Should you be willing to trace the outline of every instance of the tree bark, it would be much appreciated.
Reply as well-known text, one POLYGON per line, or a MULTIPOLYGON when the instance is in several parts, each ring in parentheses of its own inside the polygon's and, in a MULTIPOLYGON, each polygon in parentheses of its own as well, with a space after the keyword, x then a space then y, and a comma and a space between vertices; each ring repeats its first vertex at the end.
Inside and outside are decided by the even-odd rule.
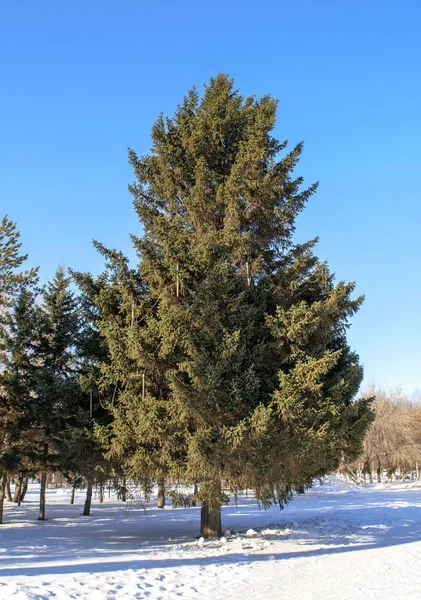
POLYGON ((103 483, 100 483, 99 488, 99 502, 102 503, 104 502, 104 487, 103 483))
POLYGON ((22 483, 20 477, 15 479, 15 488, 13 498, 13 502, 16 503, 20 504, 21 489, 22 483))
MULTIPOLYGON (((39 515, 38 520, 45 520, 46 493, 47 478, 47 474, 46 461, 41 476, 40 496, 39 515)), ((44 458, 48 457, 48 444, 44 442, 43 451, 44 458)))
POLYGON ((28 477, 26 477, 23 482, 23 486, 21 490, 21 491, 20 499, 22 503, 24 499, 28 490, 28 477))
POLYGON ((222 536, 221 506, 222 500, 221 480, 217 478, 213 481, 201 484, 201 490, 205 492, 205 497, 202 501, 201 512, 201 525, 200 536, 206 539, 213 538, 218 538, 222 536))
POLYGON ((198 485, 199 484, 194 484, 193 495, 192 501, 191 505, 195 507, 197 504, 198 485))
POLYGON ((86 496, 83 513, 84 516, 90 516, 90 511, 92 498, 93 482, 93 477, 89 475, 87 486, 87 491, 86 496))
POLYGON ((75 485, 72 486, 72 487, 70 503, 72 505, 74 504, 75 496, 75 485))
POLYGON ((6 493, 7 499, 9 502, 13 502, 13 497, 11 491, 10 483, 10 479, 11 478, 7 477, 6 484, 6 493))
POLYGON ((160 509, 164 509, 165 505, 165 487, 164 478, 161 478, 158 482, 158 491, 157 508, 160 509))
POLYGON ((41 475, 41 479, 40 484, 41 482, 40 491, 39 514, 38 520, 45 520, 45 516, 46 496, 46 488, 47 476, 47 472, 44 470, 41 475))
POLYGON ((209 500, 203 500, 201 508, 201 529, 200 533, 202 537, 206 539, 211 538, 218 538, 222 536, 221 510, 220 505, 217 509, 211 510, 209 508, 209 500))
POLYGON ((120 489, 121 499, 124 502, 126 502, 127 494, 127 484, 126 479, 123 479, 123 481, 122 485, 120 489))
POLYGON ((4 504, 5 492, 6 488, 7 476, 3 475, 0 486, 0 524, 4 523, 3 522, 3 514, 4 504))
POLYGON ((381 463, 379 458, 378 458, 377 475, 377 482, 380 483, 381 483, 381 463))

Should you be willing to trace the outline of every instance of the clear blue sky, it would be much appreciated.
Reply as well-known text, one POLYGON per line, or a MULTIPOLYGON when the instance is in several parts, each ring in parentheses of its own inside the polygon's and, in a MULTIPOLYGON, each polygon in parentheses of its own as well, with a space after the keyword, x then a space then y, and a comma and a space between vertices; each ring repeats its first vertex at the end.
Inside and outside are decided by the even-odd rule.
POLYGON ((0 216, 6 213, 17 222, 32 263, 41 265, 42 279, 50 278, 60 261, 78 270, 100 271, 101 262, 90 242, 94 238, 132 254, 128 233, 140 233, 126 186, 133 180, 126 156, 127 145, 139 153, 148 152, 150 127, 161 110, 169 115, 193 83, 199 86, 219 71, 229 72, 243 94, 271 94, 280 100, 276 136, 294 143, 305 139, 304 155, 298 170, 309 183, 319 179, 321 187, 298 222, 297 238, 301 241, 319 235, 318 256, 327 258, 338 279, 357 280, 357 292, 366 294, 366 302, 350 328, 349 339, 365 366, 366 383, 373 379, 384 385, 402 386, 407 393, 421 387, 421 195, 419 182, 421 163, 421 1, 374 0, 220 1, 64 0, 9 0, 2 3, 0 18, 0 216))

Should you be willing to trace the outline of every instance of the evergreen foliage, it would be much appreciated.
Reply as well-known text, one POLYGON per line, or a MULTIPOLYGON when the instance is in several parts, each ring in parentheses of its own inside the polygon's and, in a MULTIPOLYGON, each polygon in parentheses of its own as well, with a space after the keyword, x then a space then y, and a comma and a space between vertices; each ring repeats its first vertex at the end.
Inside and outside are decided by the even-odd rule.
POLYGON ((206 537, 220 534, 219 508, 224 499, 220 481, 255 487, 262 503, 287 501, 294 487, 310 484, 312 478, 336 467, 344 456, 356 453, 371 417, 369 400, 354 401, 362 376, 362 368, 345 340, 349 318, 358 310, 363 298, 352 299, 354 284, 336 283, 326 264, 319 261, 313 253, 315 240, 301 246, 293 243, 295 220, 318 185, 302 189, 302 178, 293 175, 302 150, 302 143, 287 152, 287 144, 273 138, 277 103, 270 96, 242 98, 226 75, 219 75, 209 82, 202 99, 194 88, 190 91, 171 119, 160 116, 152 130, 152 154, 141 157, 128 152, 137 180, 130 188, 144 235, 134 239, 140 262, 138 270, 131 272, 121 254, 98 247, 109 262, 99 299, 102 315, 98 325, 110 351, 110 364, 104 371, 120 390, 113 406, 109 441, 111 454, 122 457, 131 474, 139 479, 166 475, 199 485, 199 496, 202 501, 202 532, 206 537))
POLYGON ((32 470, 32 453, 34 441, 38 435, 34 410, 34 389, 37 367, 37 354, 39 347, 39 333, 40 311, 35 301, 35 294, 28 284, 21 283, 21 288, 11 305, 13 311, 7 312, 3 320, 4 326, 1 333, 2 368, 0 373, 3 455, 3 464, 5 471, 13 473, 13 465, 16 471, 23 472, 32 470))
POLYGON ((28 471, 31 467, 28 453, 33 435, 32 428, 31 396, 38 343, 37 337, 39 318, 39 311, 35 301, 38 290, 38 269, 21 270, 28 256, 21 254, 20 234, 15 223, 5 216, 0 225, 0 475, 1 479, 0 502, 0 524, 2 520, 2 509, 7 477, 28 471))
POLYGON ((146 494, 150 490, 154 480, 169 476, 173 479, 180 478, 180 460, 183 456, 181 449, 183 438, 179 429, 180 421, 177 416, 169 413, 165 374, 166 364, 156 358, 157 335, 148 326, 157 302, 150 299, 137 271, 129 268, 127 261, 120 252, 110 251, 97 242, 96 246, 106 260, 107 269, 97 280, 86 274, 74 274, 78 284, 82 289, 89 290, 97 312, 92 314, 93 321, 98 327, 98 332, 107 350, 100 360, 101 374, 99 385, 103 398, 112 419, 110 425, 96 426, 97 440, 109 447, 108 458, 116 464, 121 464, 127 476, 137 483, 143 485, 146 494))
POLYGON ((42 309, 42 319, 41 343, 38 355, 39 365, 36 384, 36 407, 39 424, 43 427, 47 436, 53 435, 62 428, 63 421, 70 415, 76 406, 73 398, 78 395, 75 388, 77 384, 76 377, 78 369, 76 350, 80 326, 79 310, 76 299, 70 288, 71 279, 66 276, 64 267, 60 266, 57 270, 52 281, 48 283, 47 287, 43 294, 42 309))
POLYGON ((0 314, 3 315, 8 304, 19 289, 20 285, 29 283, 36 284, 38 280, 38 267, 22 271, 21 267, 28 257, 27 255, 21 255, 20 250, 22 245, 20 241, 20 233, 17 229, 16 223, 11 220, 5 214, 0 225, 0 314))
POLYGON ((66 276, 64 267, 60 266, 43 294, 42 311, 41 341, 38 357, 39 361, 34 389, 34 411, 36 415, 36 422, 41 432, 41 436, 37 458, 39 469, 42 474, 41 481, 42 485, 40 503, 40 519, 45 519, 45 481, 48 469, 58 469, 62 460, 57 451, 57 445, 62 431, 68 419, 73 416, 80 395, 76 378, 77 370, 75 351, 79 329, 79 319, 77 302, 70 288, 71 279, 66 276))
POLYGON ((104 286, 104 282, 95 280, 91 275, 71 271, 72 277, 79 289, 79 329, 75 344, 75 349, 77 360, 77 392, 73 396, 73 408, 57 441, 62 461, 61 469, 73 485, 81 479, 88 483, 88 490, 84 513, 90 515, 90 499, 92 492, 92 486, 95 482, 101 485, 111 476, 115 479, 121 472, 119 465, 110 461, 105 455, 105 450, 101 438, 96 432, 101 430, 110 422, 110 414, 105 408, 113 394, 114 386, 109 381, 102 385, 101 368, 105 368, 109 361, 109 351, 96 325, 101 313, 95 301, 99 292, 104 286))
POLYGON ((318 186, 303 187, 303 178, 294 175, 303 147, 302 142, 291 149, 273 137, 278 102, 269 96, 243 98, 228 76, 221 74, 211 79, 202 96, 193 88, 171 118, 160 116, 152 129, 152 150, 141 158, 131 149, 128 156, 137 180, 130 187, 143 235, 133 239, 140 263, 133 269, 121 252, 94 243, 106 261, 105 271, 96 278, 88 273, 70 273, 79 290, 77 297, 62 266, 44 291, 38 288, 37 269, 22 271, 24 260, 16 225, 5 216, 0 226, 0 476, 0 518, 7 476, 41 473, 40 519, 45 517, 45 488, 47 468, 61 470, 74 485, 84 479, 88 485, 84 514, 89 514, 93 483, 122 476, 141 484, 146 494, 158 482, 161 508, 174 483, 194 485, 193 503, 202 502, 201 534, 207 538, 222 534, 220 509, 230 491, 252 486, 264 507, 276 502, 282 507, 295 489, 302 489, 316 478, 357 457, 366 431, 372 421, 371 398, 356 398, 363 373, 357 356, 349 347, 345 333, 363 298, 354 298, 354 284, 336 280, 326 264, 313 254, 317 239, 300 245, 294 241, 295 221, 318 186))

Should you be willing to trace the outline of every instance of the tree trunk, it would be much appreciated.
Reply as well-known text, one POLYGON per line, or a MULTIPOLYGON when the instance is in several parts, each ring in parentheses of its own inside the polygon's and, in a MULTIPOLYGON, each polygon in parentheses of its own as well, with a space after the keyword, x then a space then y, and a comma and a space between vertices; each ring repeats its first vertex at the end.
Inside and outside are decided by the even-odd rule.
POLYGON ((86 516, 90 516, 90 511, 92 498, 93 482, 93 477, 89 476, 88 480, 86 497, 84 506, 83 515, 86 516))
POLYGON ((417 461, 416 466, 416 478, 419 479, 419 465, 417 461))
POLYGON ((379 458, 378 458, 377 475, 377 482, 380 483, 381 483, 381 463, 379 458))
POLYGON ((206 539, 211 538, 218 538, 222 536, 221 510, 220 506, 215 510, 210 510, 208 500, 203 500, 201 508, 201 529, 200 533, 202 537, 206 539))
MULTIPOLYGON (((45 520, 45 512, 46 496, 47 474, 46 461, 41 476, 40 496, 39 515, 38 520, 45 520)), ((48 444, 44 443, 43 452, 44 458, 48 457, 48 444)))
POLYGON ((369 478, 369 482, 372 483, 371 465, 370 464, 368 460, 364 465, 363 467, 363 471, 364 483, 365 485, 367 482, 367 474, 369 478))
POLYGON ((70 503, 72 505, 74 504, 75 496, 75 485, 72 486, 72 487, 70 503))
POLYGON ((99 503, 103 503, 104 501, 104 488, 103 483, 100 483, 99 488, 99 503))
POLYGON ((18 503, 20 506, 21 489, 22 483, 20 478, 16 478, 15 481, 15 488, 13 497, 13 501, 14 503, 18 503))
POLYGON ((6 493, 7 499, 9 502, 13 502, 13 497, 11 491, 10 482, 10 478, 7 477, 6 484, 6 493))
POLYGON ((221 506, 222 502, 222 497, 221 482, 220 478, 216 478, 212 481, 209 481, 201 484, 201 490, 204 496, 201 508, 201 525, 200 536, 206 539, 211 538, 218 538, 222 536, 221 506))
POLYGON ((41 479, 40 484, 41 482, 40 491, 39 514, 38 520, 45 520, 45 516, 46 494, 46 488, 47 476, 47 472, 44 470, 41 475, 41 479))
POLYGON ((164 509, 165 505, 165 487, 164 478, 161 478, 158 482, 158 491, 157 508, 160 509, 164 509))
POLYGON ((7 479, 6 475, 3 475, 0 486, 0 524, 4 523, 3 522, 3 514, 4 502, 6 486, 7 479))
POLYGON ((21 492, 20 499, 22 503, 24 499, 28 490, 28 477, 26 477, 23 482, 23 486, 21 492))
POLYGON ((346 472, 347 480, 351 479, 354 483, 358 484, 359 482, 358 472, 355 473, 345 466, 345 468, 344 466, 346 472))
POLYGON ((305 493, 305 489, 304 485, 301 485, 296 488, 296 492, 299 494, 303 494, 305 493))
POLYGON ((192 501, 191 505, 195 507, 197 504, 198 484, 194 484, 193 495, 192 501))
POLYGON ((126 502, 127 494, 127 484, 126 479, 123 479, 123 481, 122 485, 120 489, 121 496, 121 500, 124 502, 126 502))

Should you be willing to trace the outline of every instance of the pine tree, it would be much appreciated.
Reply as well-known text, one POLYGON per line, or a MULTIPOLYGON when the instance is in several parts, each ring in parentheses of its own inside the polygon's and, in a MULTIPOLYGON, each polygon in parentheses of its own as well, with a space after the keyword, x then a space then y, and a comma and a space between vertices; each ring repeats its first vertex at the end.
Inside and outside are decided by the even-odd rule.
POLYGON ((96 428, 98 438, 108 449, 108 458, 113 461, 114 467, 118 471, 120 465, 128 477, 143 487, 146 494, 150 491, 155 481, 160 481, 160 508, 165 504, 165 480, 175 481, 180 478, 180 470, 184 455, 181 448, 184 438, 180 429, 182 423, 176 414, 171 414, 171 406, 168 402, 169 390, 165 375, 166 362, 158 359, 156 350, 159 343, 153 324, 154 320, 156 301, 150 297, 137 270, 130 269, 126 258, 119 252, 107 249, 98 243, 94 243, 106 260, 106 271, 96 280, 87 274, 75 274, 78 285, 90 294, 97 311, 94 320, 100 336, 107 348, 108 356, 102 356, 100 388, 103 394, 103 403, 107 405, 112 422, 96 428))
POLYGON ((344 455, 354 453, 371 418, 369 400, 354 401, 362 376, 362 368, 345 340, 349 318, 358 310, 363 298, 352 299, 354 284, 336 283, 326 264, 314 257, 314 241, 300 246, 293 243, 295 220, 318 185, 302 190, 303 178, 292 175, 302 152, 302 143, 286 153, 287 144, 272 138, 277 104, 270 96, 242 98, 226 75, 212 78, 201 99, 195 89, 189 92, 172 119, 159 118, 152 130, 152 153, 140 158, 131 150, 128 155, 137 179, 130 188, 144 235, 134 240, 139 257, 139 285, 130 299, 136 312, 130 320, 130 302, 117 281, 108 291, 117 302, 112 319, 104 320, 104 329, 110 323, 114 334, 106 336, 110 349, 114 378, 122 361, 120 398, 113 411, 112 435, 114 448, 122 447, 133 471, 158 474, 160 463, 185 482, 198 483, 202 509, 201 534, 206 537, 221 535, 220 507, 225 498, 220 481, 253 487, 264 506, 274 501, 283 506, 294 490, 336 466, 344 455), (128 346, 128 333, 133 325, 135 350, 128 346))
POLYGON ((118 465, 112 462, 105 456, 106 450, 103 432, 110 420, 109 412, 104 408, 115 395, 115 386, 110 382, 102 385, 102 369, 106 369, 109 362, 109 351, 97 326, 97 322, 101 313, 95 301, 105 284, 99 277, 98 281, 90 275, 71 271, 72 277, 79 289, 80 327, 75 346, 78 364, 77 379, 78 392, 75 396, 76 405, 73 409, 71 417, 66 420, 65 428, 60 432, 58 444, 59 445, 63 471, 72 484, 83 479, 87 484, 87 494, 83 514, 89 517, 91 506, 92 490, 95 482, 102 486, 111 475, 119 474, 118 465))
MULTIPOLYGON (((0 349, 2 356, 2 367, 0 371, 0 396, 2 423, 1 467, 4 475, 15 476, 20 482, 24 475, 32 474, 34 470, 34 447, 37 443, 40 433, 36 425, 33 402, 37 368, 37 353, 39 346, 39 326, 40 316, 39 307, 36 302, 36 295, 28 284, 22 283, 20 291, 13 302, 9 304, 11 311, 6 313, 3 321, 4 327, 0 333, 0 349)), ((19 492, 17 500, 21 497, 19 492)))
POLYGON ((35 285, 38 280, 38 267, 23 271, 21 271, 21 267, 28 257, 28 255, 21 255, 20 250, 22 245, 20 241, 20 233, 17 229, 16 223, 12 221, 5 214, 0 225, 0 315, 4 315, 9 304, 13 297, 19 289, 19 285, 31 283, 35 285))
POLYGON ((44 367, 49 369, 59 377, 65 380, 75 369, 75 345, 79 329, 79 312, 76 298, 70 288, 71 278, 66 275, 64 267, 60 265, 56 271, 53 280, 49 282, 43 296, 43 310, 45 317, 45 326, 43 339, 44 345, 42 349, 44 356, 44 367))
POLYGON ((36 325, 38 318, 38 312, 35 303, 35 299, 38 292, 38 267, 22 271, 22 266, 28 256, 21 254, 20 234, 15 223, 5 216, 0 225, 0 432, 0 524, 2 521, 3 505, 7 480, 10 475, 16 475, 28 468, 28 461, 24 459, 28 436, 24 434, 29 432, 31 419, 28 411, 31 393, 32 376, 34 371, 33 356, 36 343, 36 325))
POLYGON ((79 312, 76 299, 70 288, 71 278, 66 276, 64 267, 60 266, 43 294, 41 343, 38 354, 39 365, 37 370, 33 408, 35 419, 42 434, 37 455, 41 476, 39 520, 45 520, 45 497, 47 473, 49 467, 59 468, 60 460, 55 448, 59 434, 77 406, 77 399, 80 394, 77 381, 77 367, 75 351, 79 329, 79 312))

